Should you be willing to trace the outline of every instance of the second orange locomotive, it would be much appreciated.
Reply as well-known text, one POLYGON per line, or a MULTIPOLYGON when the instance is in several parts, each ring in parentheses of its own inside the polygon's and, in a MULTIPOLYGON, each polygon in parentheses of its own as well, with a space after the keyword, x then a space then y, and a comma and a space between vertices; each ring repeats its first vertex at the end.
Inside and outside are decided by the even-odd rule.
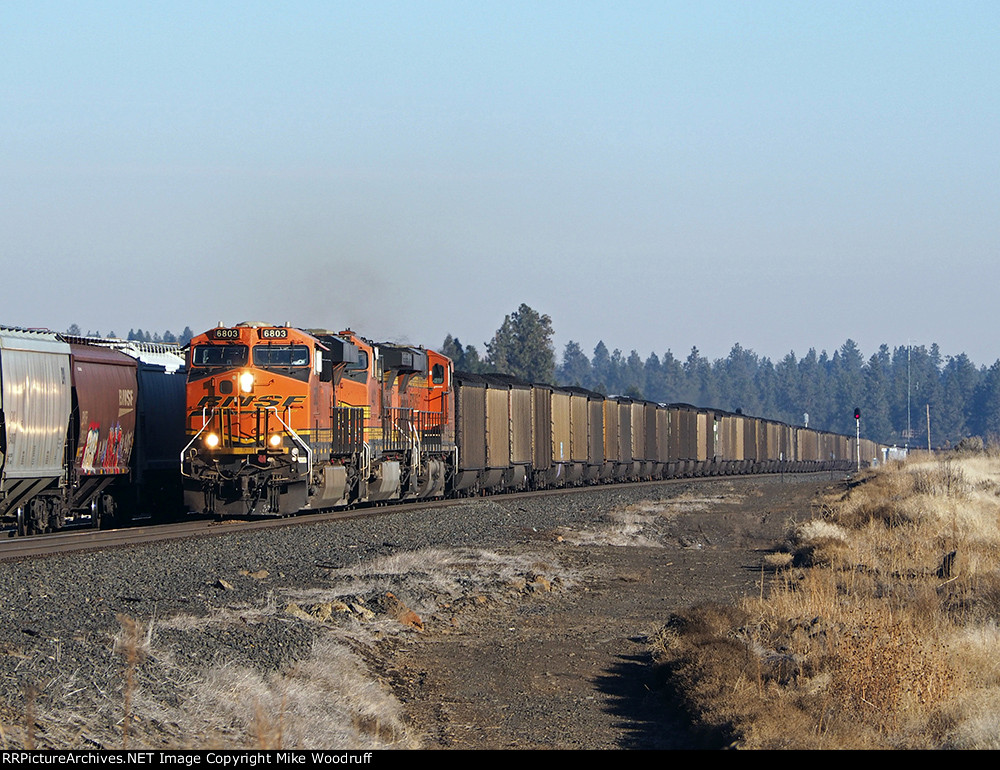
POLYGON ((357 503, 444 495, 455 449, 455 418, 452 362, 442 354, 420 348, 371 343, 348 330, 339 333, 244 322, 231 327, 218 327, 191 339, 188 358, 187 421, 189 441, 181 457, 188 509, 221 515, 284 515, 304 510, 353 505, 357 503))

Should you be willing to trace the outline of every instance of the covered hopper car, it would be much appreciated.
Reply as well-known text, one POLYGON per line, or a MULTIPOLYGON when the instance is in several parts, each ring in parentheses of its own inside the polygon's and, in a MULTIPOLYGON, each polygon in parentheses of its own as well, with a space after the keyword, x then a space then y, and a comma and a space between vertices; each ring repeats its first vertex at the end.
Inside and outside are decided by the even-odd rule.
POLYGON ((0 328, 0 522, 22 535, 55 531, 71 525, 105 525, 129 519, 136 510, 161 509, 180 499, 175 449, 182 441, 183 358, 163 346, 145 346, 129 342, 68 337, 50 332, 0 328))

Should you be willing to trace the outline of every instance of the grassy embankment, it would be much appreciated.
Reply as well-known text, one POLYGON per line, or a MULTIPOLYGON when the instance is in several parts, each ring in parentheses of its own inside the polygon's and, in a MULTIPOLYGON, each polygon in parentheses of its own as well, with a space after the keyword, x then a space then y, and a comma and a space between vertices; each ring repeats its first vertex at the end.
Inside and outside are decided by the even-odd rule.
POLYGON ((745 600, 737 607, 702 606, 672 618, 657 640, 658 653, 687 704, 703 723, 745 748, 1000 748, 1000 457, 994 452, 936 458, 918 457, 861 475, 842 496, 829 500, 810 520, 793 524, 788 541, 767 560, 776 573, 769 589, 745 600))

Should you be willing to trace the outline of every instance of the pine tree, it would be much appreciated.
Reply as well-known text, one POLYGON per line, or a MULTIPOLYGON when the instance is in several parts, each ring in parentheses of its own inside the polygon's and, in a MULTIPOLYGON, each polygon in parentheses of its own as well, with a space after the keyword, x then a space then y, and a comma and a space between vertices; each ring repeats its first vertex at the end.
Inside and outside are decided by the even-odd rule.
POLYGON ((685 374, 686 384, 683 400, 696 405, 710 405, 718 403, 714 372, 708 360, 699 353, 697 347, 693 347, 683 366, 685 374))
POLYGON ((793 425, 803 425, 805 413, 801 407, 800 387, 798 365, 794 351, 790 351, 775 367, 775 405, 781 420, 793 425))
POLYGON ((976 403, 974 425, 975 432, 986 439, 992 444, 1000 443, 1000 360, 997 360, 983 375, 975 397, 976 403))
POLYGON ((831 392, 834 415, 832 429, 840 433, 851 434, 856 428, 853 417, 855 408, 860 408, 864 399, 863 358, 855 342, 849 338, 834 355, 831 365, 831 379, 835 389, 831 392))
POLYGON ((623 381, 624 391, 632 398, 640 399, 644 398, 645 388, 645 373, 644 364, 637 351, 633 349, 625 363, 623 374, 623 381))
POLYGON ((731 350, 729 357, 717 365, 716 379, 721 400, 718 406, 731 410, 741 409, 744 414, 758 415, 763 413, 759 391, 754 382, 760 363, 756 355, 736 343, 731 350))
POLYGON ((615 394, 624 394, 627 387, 625 381, 625 360, 621 350, 617 348, 611 352, 610 363, 610 376, 608 384, 609 392, 615 394))
POLYGON ((674 357, 669 348, 662 358, 660 367, 662 375, 662 388, 660 399, 666 403, 675 403, 680 401, 684 385, 684 372, 681 362, 674 357))
POLYGON ((450 334, 448 334, 438 352, 439 352, 451 359, 456 365, 462 354, 463 350, 460 342, 450 334))
POLYGON ((555 375, 555 353, 551 340, 553 333, 551 317, 540 314, 525 304, 521 304, 517 311, 507 316, 491 342, 487 343, 488 363, 497 370, 528 381, 552 383, 555 375))
POLYGON ((863 419, 861 427, 863 436, 876 440, 889 441, 894 432, 890 417, 888 397, 890 392, 889 383, 890 371, 888 367, 889 359, 887 346, 883 345, 879 352, 872 355, 867 364, 864 374, 864 398, 858 405, 862 410, 863 419))
POLYGON ((570 341, 566 344, 563 354, 562 361, 557 372, 557 383, 564 385, 583 387, 591 387, 591 363, 576 341, 570 341))
POLYGON ((653 351, 646 360, 643 366, 644 386, 644 391, 647 399, 658 402, 665 402, 665 396, 663 390, 663 374, 660 359, 653 351))
POLYGON ((969 422, 971 417, 972 403, 981 375, 965 353, 953 357, 949 357, 942 371, 942 400, 937 412, 932 414, 932 434, 940 437, 939 443, 947 442, 953 445, 971 434, 969 422))
POLYGON ((481 373, 484 369, 483 364, 475 347, 470 345, 463 347, 459 339, 448 334, 439 352, 451 358, 456 370, 471 373, 481 373))
POLYGON ((487 357, 486 362, 493 370, 513 374, 513 365, 510 359, 516 355, 515 350, 517 343, 515 338, 511 316, 507 315, 501 326, 496 332, 492 340, 486 344, 487 357))
POLYGON ((604 394, 608 394, 612 377, 611 368, 611 359, 607 348, 603 341, 599 341, 594 350, 591 362, 592 366, 594 389, 604 394))

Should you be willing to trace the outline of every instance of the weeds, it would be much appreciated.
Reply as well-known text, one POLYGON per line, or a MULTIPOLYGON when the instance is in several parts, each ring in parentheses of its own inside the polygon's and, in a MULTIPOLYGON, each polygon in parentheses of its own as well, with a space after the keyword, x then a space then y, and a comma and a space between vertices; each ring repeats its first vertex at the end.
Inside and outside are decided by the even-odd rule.
POLYGON ((123 679, 122 749, 127 750, 129 746, 129 728, 133 719, 132 706, 136 685, 136 669, 140 662, 145 658, 148 641, 144 645, 144 640, 138 624, 133 618, 123 615, 118 615, 121 631, 114 643, 115 651, 124 657, 125 667, 123 679))
POLYGON ((1000 459, 979 453, 936 460, 925 457, 867 474, 841 499, 827 501, 821 518, 798 525, 789 538, 785 569, 777 557, 767 560, 778 571, 769 593, 745 599, 734 615, 697 607, 672 621, 657 645, 660 658, 675 672, 682 672, 690 707, 711 725, 725 724, 741 747, 752 748, 991 748, 1000 745, 1000 719, 994 715, 1000 699, 1000 513, 1000 459), (706 634, 710 616, 716 629, 706 634))
POLYGON ((0 734, 2 748, 90 748, 253 749, 350 747, 360 749, 417 748, 421 743, 403 717, 403 707, 381 679, 373 676, 367 661, 379 661, 394 637, 423 631, 424 622, 450 624, 467 608, 532 593, 544 593, 573 586, 579 577, 556 561, 538 554, 507 554, 481 549, 424 549, 325 572, 324 582, 310 589, 268 588, 255 606, 219 606, 206 615, 163 617, 147 622, 123 615, 117 616, 118 627, 99 664, 106 675, 91 686, 73 676, 46 682, 43 700, 33 686, 25 690, 23 707, 4 720, 17 728, 0 734), (183 649, 205 649, 221 636, 245 643, 247 656, 192 656, 183 649), (264 666, 252 651, 261 643, 273 645, 276 666, 264 666), (290 641, 311 640, 286 652, 290 641))

